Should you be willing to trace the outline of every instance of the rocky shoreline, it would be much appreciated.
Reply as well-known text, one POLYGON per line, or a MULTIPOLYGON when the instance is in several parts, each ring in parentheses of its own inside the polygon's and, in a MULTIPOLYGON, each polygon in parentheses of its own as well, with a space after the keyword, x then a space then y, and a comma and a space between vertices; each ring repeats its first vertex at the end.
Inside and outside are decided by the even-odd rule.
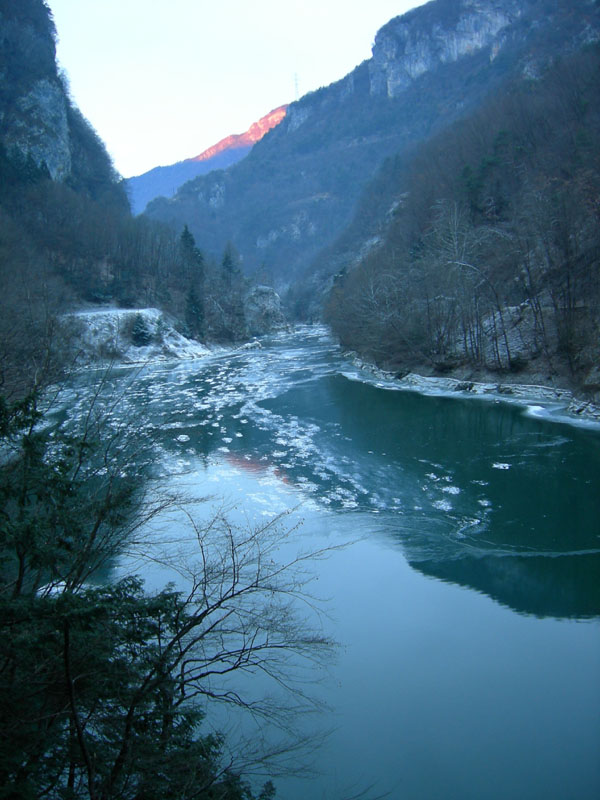
POLYGON ((600 406, 596 403, 576 397, 570 389, 535 384, 492 381, 476 381, 451 377, 427 376, 412 372, 401 376, 394 372, 385 370, 363 360, 355 352, 348 352, 347 356, 356 367, 369 373, 374 377, 387 382, 393 382, 398 388, 426 394, 444 394, 450 396, 456 395, 516 403, 525 407, 534 405, 549 412, 551 416, 569 418, 574 421, 579 419, 600 424, 600 406))

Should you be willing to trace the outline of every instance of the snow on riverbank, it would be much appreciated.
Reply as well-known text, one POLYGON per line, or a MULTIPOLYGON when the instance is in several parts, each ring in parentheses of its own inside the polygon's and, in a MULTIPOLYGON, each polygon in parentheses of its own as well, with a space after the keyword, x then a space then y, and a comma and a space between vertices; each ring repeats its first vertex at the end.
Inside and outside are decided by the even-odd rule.
MULTIPOLYGON (((367 372, 379 381, 378 385, 427 394, 454 396, 475 396, 483 399, 500 400, 524 406, 529 414, 569 422, 580 421, 600 425, 600 406, 596 404, 576 398, 570 390, 540 385, 507 383, 478 382, 445 377, 422 376, 415 373, 409 373, 402 377, 397 377, 394 373, 383 370, 359 358, 356 353, 350 352, 345 354, 359 370, 367 372)), ((350 379, 356 376, 347 375, 350 379)))
POLYGON ((101 308, 72 312, 63 318, 77 343, 78 363, 83 365, 107 361, 132 364, 164 360, 202 358, 211 352, 205 345, 184 336, 175 329, 173 321, 157 308, 134 309, 101 308))

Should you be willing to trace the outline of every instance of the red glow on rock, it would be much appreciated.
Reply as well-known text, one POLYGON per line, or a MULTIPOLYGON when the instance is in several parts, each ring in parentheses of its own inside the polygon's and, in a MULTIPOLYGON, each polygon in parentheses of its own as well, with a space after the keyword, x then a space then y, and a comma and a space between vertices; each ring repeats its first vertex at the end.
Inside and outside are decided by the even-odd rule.
POLYGON ((224 151, 231 149, 251 146, 263 138, 265 134, 280 123, 285 118, 288 106, 284 105, 272 111, 253 124, 245 133, 231 135, 223 139, 215 145, 202 152, 198 156, 188 159, 190 161, 202 161, 207 160, 224 151))

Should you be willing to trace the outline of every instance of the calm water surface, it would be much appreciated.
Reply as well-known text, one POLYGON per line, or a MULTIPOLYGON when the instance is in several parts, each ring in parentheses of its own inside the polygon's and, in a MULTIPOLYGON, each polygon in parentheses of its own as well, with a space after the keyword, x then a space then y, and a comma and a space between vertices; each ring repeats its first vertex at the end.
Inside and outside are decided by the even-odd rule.
MULTIPOLYGON (((212 355, 201 361, 147 366, 134 377, 126 369, 113 377, 114 384, 128 386, 115 418, 140 408, 159 438, 161 480, 201 496, 212 494, 237 507, 231 514, 256 522, 299 505, 303 523, 295 535, 306 548, 356 542, 315 566, 319 595, 328 598, 326 627, 342 646, 333 668, 313 676, 314 689, 332 708, 315 725, 334 730, 316 756, 316 777, 278 781, 278 796, 285 800, 350 797, 370 785, 394 800, 567 800, 600 798, 600 429, 566 424, 539 408, 535 411, 493 400, 419 395, 365 375, 343 358, 323 328, 303 328, 265 342, 263 349, 212 355)), ((162 587, 166 576, 147 567, 145 576, 150 587, 162 587)), ((73 397, 73 414, 85 402, 73 397)))

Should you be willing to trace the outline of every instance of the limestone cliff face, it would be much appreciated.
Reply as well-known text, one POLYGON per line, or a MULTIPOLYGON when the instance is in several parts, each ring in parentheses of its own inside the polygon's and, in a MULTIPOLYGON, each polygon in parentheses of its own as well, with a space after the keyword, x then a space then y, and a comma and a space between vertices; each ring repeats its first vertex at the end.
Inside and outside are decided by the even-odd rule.
POLYGON ((83 187, 114 182, 115 174, 105 149, 87 122, 72 104, 63 78, 57 70, 55 41, 56 33, 50 10, 42 0, 0 0, 0 146, 9 160, 32 161, 39 168, 46 169, 53 180, 62 182, 69 179, 73 186, 83 187))
POLYGON ((399 95, 418 77, 439 67, 486 48, 490 48, 490 58, 494 57, 502 47, 507 29, 522 15, 526 2, 479 0, 463 0, 458 2, 436 4, 436 14, 427 13, 428 9, 421 9, 394 19, 378 32, 373 49, 373 56, 369 64, 370 90, 373 95, 386 95, 391 98, 399 95))
POLYGON ((9 153, 16 151, 23 156, 31 156, 37 167, 45 164, 53 180, 63 181, 71 174, 71 145, 67 113, 67 102, 63 88, 58 82, 46 77, 36 81, 17 99, 12 113, 6 113, 2 133, 2 142, 9 153))
POLYGON ((285 326, 285 318, 283 314, 279 295, 271 287, 259 285, 253 288, 244 299, 244 314, 250 336, 259 336, 279 330, 285 326))

